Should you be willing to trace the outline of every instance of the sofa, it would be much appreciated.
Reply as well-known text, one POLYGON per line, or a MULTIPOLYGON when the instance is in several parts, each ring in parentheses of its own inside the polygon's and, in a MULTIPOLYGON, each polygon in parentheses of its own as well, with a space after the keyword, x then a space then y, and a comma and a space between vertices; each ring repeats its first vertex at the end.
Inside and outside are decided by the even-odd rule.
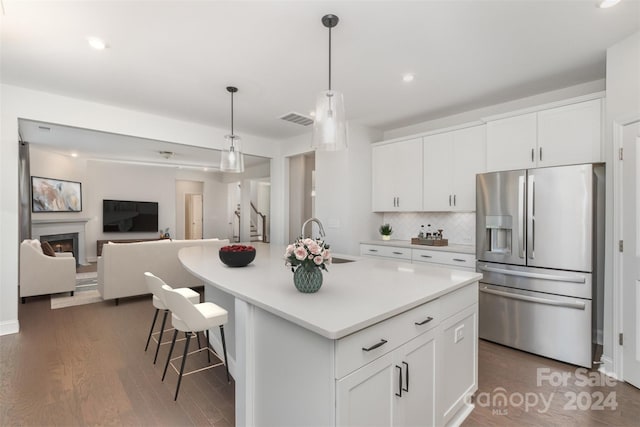
POLYGON ((159 277, 172 287, 189 287, 200 286, 204 283, 186 271, 178 259, 179 250, 186 247, 200 246, 218 248, 229 244, 228 239, 175 240, 165 239, 164 240, 130 243, 108 243, 103 246, 101 255, 98 259, 98 290, 104 300, 115 299, 117 305, 119 298, 148 294, 149 292, 143 274, 148 271, 159 277))
POLYGON ((26 297, 40 295, 51 294, 65 292, 74 292, 76 284, 76 261, 72 253, 68 252, 62 253, 55 253, 55 256, 44 255, 39 239, 31 240, 27 239, 20 244, 20 260, 19 264, 20 278, 20 296, 23 304, 26 300, 26 297))

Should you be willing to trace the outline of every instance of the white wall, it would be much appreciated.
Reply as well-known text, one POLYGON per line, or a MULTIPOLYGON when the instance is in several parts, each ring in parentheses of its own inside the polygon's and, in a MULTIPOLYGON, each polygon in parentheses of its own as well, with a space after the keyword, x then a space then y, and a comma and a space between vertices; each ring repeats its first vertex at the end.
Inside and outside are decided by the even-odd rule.
MULTIPOLYGON (((18 248, 18 119, 22 118, 115 133, 209 148, 222 149, 227 130, 89 101, 3 84, 0 88, 0 295, 0 334, 18 332, 18 248)), ((257 136, 245 135, 243 149, 248 154, 277 158, 281 151, 280 142, 257 136)), ((284 217, 281 209, 283 197, 281 186, 273 185, 271 198, 278 203, 271 203, 274 217, 284 217)), ((283 175, 276 159, 276 177, 275 184, 281 184, 283 175)))
POLYGON ((607 166, 606 199, 606 223, 605 232, 606 236, 605 271, 604 339, 603 358, 606 371, 620 373, 623 366, 614 366, 613 361, 614 337, 621 331, 613 328, 617 327, 613 317, 621 314, 613 312, 613 286, 621 287, 621 283, 613 283, 613 271, 616 267, 613 262, 615 249, 614 240, 613 217, 619 214, 613 202, 614 182, 613 178, 614 164, 617 158, 613 144, 613 125, 615 121, 623 120, 633 114, 640 114, 640 32, 639 32, 607 49, 607 56, 606 80, 607 88, 605 134, 605 151, 607 166))
POLYGON ((326 240, 331 246, 333 252, 357 255, 360 253, 359 246, 360 241, 375 238, 381 219, 381 215, 372 213, 371 164, 371 143, 382 137, 381 132, 349 122, 348 130, 349 134, 348 150, 334 152, 316 151, 316 172, 315 176, 316 196, 315 214, 323 222, 326 233, 326 240))

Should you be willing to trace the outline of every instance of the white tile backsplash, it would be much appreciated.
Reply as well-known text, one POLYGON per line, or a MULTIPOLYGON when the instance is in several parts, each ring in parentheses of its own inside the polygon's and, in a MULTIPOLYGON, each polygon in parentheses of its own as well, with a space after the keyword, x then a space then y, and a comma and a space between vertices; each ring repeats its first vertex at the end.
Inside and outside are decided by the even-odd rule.
POLYGON ((475 212, 412 212, 410 213, 385 213, 383 216, 383 223, 389 223, 393 228, 392 239, 408 240, 413 237, 417 237, 421 225, 424 225, 426 230, 428 223, 434 230, 443 229, 443 238, 448 239, 450 244, 456 244, 475 245, 475 229, 476 217, 475 212))

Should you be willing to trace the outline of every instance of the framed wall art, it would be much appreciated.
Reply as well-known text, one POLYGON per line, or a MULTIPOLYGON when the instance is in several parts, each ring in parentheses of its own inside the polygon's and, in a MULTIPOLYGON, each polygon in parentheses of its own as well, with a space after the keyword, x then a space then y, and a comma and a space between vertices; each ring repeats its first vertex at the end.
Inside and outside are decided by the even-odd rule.
POLYGON ((82 211, 82 198, 81 183, 72 181, 32 176, 32 212, 78 212, 82 211))

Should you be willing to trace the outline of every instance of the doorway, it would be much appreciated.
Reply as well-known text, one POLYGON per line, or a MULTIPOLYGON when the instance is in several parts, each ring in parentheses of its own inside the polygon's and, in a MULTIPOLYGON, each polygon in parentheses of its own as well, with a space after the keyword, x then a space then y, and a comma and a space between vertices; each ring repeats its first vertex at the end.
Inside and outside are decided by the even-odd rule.
POLYGON ((290 242, 300 237, 302 224, 308 219, 315 216, 315 151, 294 156, 289 158, 289 220, 288 241, 290 242))
POLYGON ((200 181, 182 180, 176 180, 176 229, 175 238, 180 239, 203 239, 203 217, 204 195, 204 182, 200 181))

